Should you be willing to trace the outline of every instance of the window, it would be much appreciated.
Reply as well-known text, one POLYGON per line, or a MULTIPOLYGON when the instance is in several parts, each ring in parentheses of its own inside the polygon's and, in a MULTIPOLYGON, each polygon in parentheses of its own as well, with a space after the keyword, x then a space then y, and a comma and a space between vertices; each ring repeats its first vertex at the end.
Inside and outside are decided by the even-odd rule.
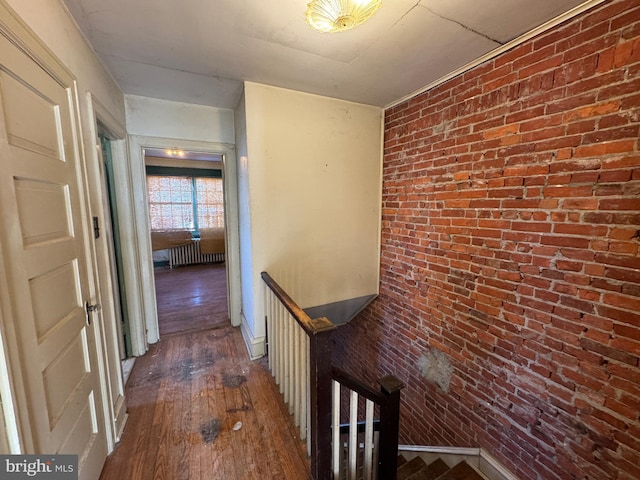
POLYGON ((199 228, 220 228, 224 227, 224 213, 223 190, 222 179, 214 178, 195 178, 195 187, 197 199, 197 222, 199 228))
POLYGON ((189 230, 196 233, 202 228, 224 227, 224 210, 222 178, 202 177, 154 175, 147 175, 147 184, 152 231, 183 230, 189 230))

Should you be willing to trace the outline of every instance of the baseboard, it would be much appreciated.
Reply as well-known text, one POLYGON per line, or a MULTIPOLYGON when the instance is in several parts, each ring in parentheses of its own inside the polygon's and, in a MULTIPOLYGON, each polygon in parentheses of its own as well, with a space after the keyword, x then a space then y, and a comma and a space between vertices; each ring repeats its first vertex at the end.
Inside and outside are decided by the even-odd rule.
POLYGON ((123 433, 129 416, 126 410, 126 406, 124 401, 122 401, 123 407, 120 412, 117 416, 116 427, 116 435, 115 442, 118 443, 121 438, 123 433))
POLYGON ((451 467, 463 460, 473 466, 489 480, 519 480, 512 474, 493 457, 483 449, 479 448, 450 447, 434 446, 399 445, 398 450, 409 460, 416 456, 422 457, 427 463, 440 458, 451 467))
POLYGON ((240 328, 251 360, 255 360, 262 357, 266 355, 266 337, 254 337, 253 334, 248 327, 246 319, 243 313, 241 313, 241 323, 240 328))
POLYGON ((491 479, 496 478, 500 480, 519 480, 492 456, 483 449, 481 449, 480 456, 480 464, 479 469, 491 479))

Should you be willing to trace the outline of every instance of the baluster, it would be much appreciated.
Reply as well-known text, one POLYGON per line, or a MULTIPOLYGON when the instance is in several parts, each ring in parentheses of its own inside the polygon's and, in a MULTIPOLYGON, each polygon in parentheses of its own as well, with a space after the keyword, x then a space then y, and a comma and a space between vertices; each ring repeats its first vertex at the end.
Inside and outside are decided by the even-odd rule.
POLYGON ((312 424, 310 403, 312 398, 311 391, 311 381, 310 370, 311 366, 310 357, 310 339, 305 333, 305 362, 304 371, 306 390, 306 399, 305 403, 306 415, 306 429, 303 438, 306 438, 307 442, 307 454, 311 456, 311 441, 312 437, 310 433, 312 424))
POLYGON ((299 333, 301 329, 296 324, 294 327, 294 368, 295 372, 294 391, 294 419, 296 427, 300 425, 300 397, 301 399, 300 390, 301 386, 300 379, 301 350, 299 333))
POLYGON ((276 347, 273 343, 274 334, 273 329, 273 313, 272 309, 273 305, 273 295, 267 285, 263 281, 263 287, 265 302, 266 319, 268 348, 268 362, 270 373, 271 371, 273 375, 273 349, 276 347))
POLYGON ((373 425, 374 403, 373 401, 366 399, 365 424, 364 456, 363 480, 373 480, 373 425))
POLYGON ((278 371, 278 380, 279 390, 282 395, 284 392, 284 382, 283 380, 285 367, 284 363, 285 353, 286 348, 285 345, 285 315, 286 311, 284 306, 281 304, 279 304, 279 348, 278 371))
POLYGON ((341 387, 339 382, 333 380, 332 425, 332 463, 334 479, 336 480, 340 479, 340 473, 342 462, 341 450, 342 450, 340 430, 340 421, 341 387))
POLYGON ((349 442, 348 440, 349 452, 348 475, 349 480, 357 480, 357 455, 359 446, 358 443, 358 401, 359 395, 354 391, 350 391, 350 407, 349 430, 349 442))

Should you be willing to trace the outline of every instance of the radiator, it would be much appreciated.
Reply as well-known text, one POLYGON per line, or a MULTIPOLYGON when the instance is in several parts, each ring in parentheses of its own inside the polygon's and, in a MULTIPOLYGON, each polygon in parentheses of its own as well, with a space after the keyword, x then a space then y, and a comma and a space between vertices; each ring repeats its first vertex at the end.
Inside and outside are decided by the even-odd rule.
POLYGON ((224 262, 225 258, 224 253, 202 254, 200 250, 200 239, 193 239, 191 243, 175 247, 169 249, 169 267, 197 264, 224 262))

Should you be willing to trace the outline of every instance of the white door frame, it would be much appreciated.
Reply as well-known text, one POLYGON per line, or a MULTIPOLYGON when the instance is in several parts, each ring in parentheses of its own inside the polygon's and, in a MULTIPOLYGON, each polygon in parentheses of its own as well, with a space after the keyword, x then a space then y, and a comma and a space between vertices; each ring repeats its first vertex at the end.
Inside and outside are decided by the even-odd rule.
POLYGON ((150 231, 150 225, 143 149, 148 148, 160 149, 175 148, 176 144, 182 149, 221 155, 223 159, 223 171, 225 211, 225 224, 227 291, 230 318, 232 326, 239 326, 241 322, 241 292, 240 283, 238 198, 236 152, 234 144, 145 136, 129 135, 129 155, 130 161, 127 173, 114 168, 115 184, 127 185, 128 190, 121 200, 128 202, 120 207, 120 198, 118 198, 118 208, 124 214, 120 217, 123 255, 126 270, 136 270, 128 272, 130 276, 136 276, 135 288, 129 293, 129 282, 127 277, 127 301, 137 308, 135 314, 130 314, 130 321, 133 355, 141 355, 145 353, 149 344, 159 341, 159 334, 150 231), (124 233, 129 229, 129 234, 124 233))
MULTIPOLYGON (((108 249, 100 250, 94 248, 94 260, 93 269, 98 277, 98 288, 99 302, 101 306, 102 354, 99 359, 104 374, 105 396, 104 403, 108 445, 109 451, 113 450, 121 435, 127 418, 123 376, 121 362, 119 317, 116 313, 116 304, 114 296, 120 293, 113 291, 111 278, 101 278, 100 271, 109 272, 111 260, 108 249), (99 268, 98 261, 104 268, 99 268)), ((104 209, 104 199, 109 195, 104 190, 102 178, 102 157, 98 149, 101 148, 98 123, 106 129, 111 138, 112 154, 114 163, 124 164, 128 163, 125 128, 92 93, 87 93, 91 140, 94 147, 86 156, 92 214, 98 216, 101 228, 104 232, 110 217, 109 212, 104 209)))

